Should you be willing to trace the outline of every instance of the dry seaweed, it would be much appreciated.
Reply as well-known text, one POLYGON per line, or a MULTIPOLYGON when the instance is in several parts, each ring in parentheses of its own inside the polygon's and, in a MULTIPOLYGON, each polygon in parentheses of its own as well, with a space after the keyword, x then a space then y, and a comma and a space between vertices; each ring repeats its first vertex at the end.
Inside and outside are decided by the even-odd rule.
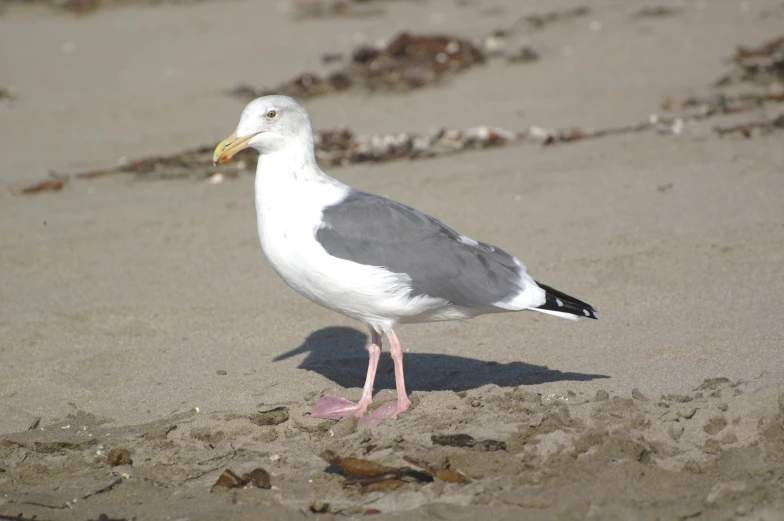
POLYGON ((719 78, 714 85, 718 87, 745 82, 767 85, 773 83, 784 83, 784 35, 765 42, 759 46, 750 48, 738 47, 735 54, 732 58, 735 67, 733 71, 719 78))
POLYGON ((372 91, 386 90, 391 91, 406 91, 438 83, 447 76, 485 62, 484 54, 477 46, 467 40, 445 35, 414 35, 404 32, 394 38, 384 47, 362 45, 355 50, 348 64, 328 74, 304 73, 272 88, 257 87, 241 84, 228 91, 232 95, 248 98, 254 98, 270 94, 282 94, 300 98, 312 97, 350 89, 361 88, 372 91))
MULTIPOLYGON (((321 165, 335 166, 362 163, 379 163, 405 159, 412 160, 444 156, 473 150, 500 147, 527 142, 545 145, 574 142, 579 140, 652 130, 664 133, 678 133, 682 122, 679 118, 670 122, 663 118, 654 117, 649 121, 633 125, 600 129, 587 129, 576 127, 562 129, 533 126, 519 132, 493 127, 475 127, 464 129, 439 129, 423 135, 410 133, 356 135, 347 129, 319 131, 314 134, 315 154, 321 165)), ((115 167, 78 173, 70 177, 78 179, 93 179, 112 174, 132 174, 142 179, 171 179, 200 178, 215 183, 253 171, 250 167, 256 160, 256 153, 250 149, 240 152, 231 162, 221 165, 218 173, 212 164, 212 155, 215 145, 206 145, 188 149, 171 155, 159 155, 123 162, 115 167)), ((70 176, 59 176, 16 191, 25 194, 61 189, 70 176)))
POLYGON ((302 19, 324 18, 337 17, 365 17, 382 15, 386 12, 383 8, 376 5, 368 5, 371 0, 295 0, 292 5, 295 18, 302 19))
POLYGON ((651 6, 641 8, 632 15, 632 18, 660 18, 674 16, 682 13, 682 9, 678 7, 662 6, 651 6))
MULTIPOLYGON (((524 138, 525 134, 492 127, 477 127, 465 129, 442 129, 423 135, 409 133, 391 134, 356 135, 346 129, 319 131, 314 136, 317 158, 322 164, 337 165, 370 162, 384 162, 400 159, 412 159, 441 156, 468 150, 503 146, 519 142, 524 138)), ((209 178, 216 172, 212 164, 212 155, 215 145, 207 145, 193 148, 167 156, 153 156, 125 162, 115 167, 79 173, 74 176, 85 180, 116 173, 131 173, 144 178, 167 179, 193 177, 209 178)), ((231 162, 220 166, 221 174, 227 177, 235 177, 249 170, 248 165, 255 160, 256 154, 252 149, 241 151, 231 162)))
POLYGON ((57 10, 78 14, 91 13, 99 8, 132 5, 173 5, 192 4, 204 2, 206 0, 0 0, 0 7, 11 5, 41 5, 50 7, 57 10))
POLYGON ((713 128, 714 132, 720 136, 737 133, 746 138, 751 138, 756 130, 762 133, 768 133, 777 130, 784 130, 784 113, 776 117, 759 121, 746 122, 727 126, 717 126, 713 128))
MULTIPOLYGON (((95 170, 76 174, 76 178, 88 179, 102 177, 108 174, 117 173, 130 173, 149 178, 166 179, 192 177, 209 177, 215 171, 211 166, 213 151, 216 145, 206 145, 185 150, 171 155, 161 156, 152 156, 131 161, 124 161, 116 166, 111 168, 95 170)), ((235 156, 238 160, 221 167, 223 175, 229 177, 236 177, 247 169, 247 164, 245 160, 251 160, 254 156, 253 151, 249 149, 241 152, 235 156)))
POLYGON ((475 440, 472 436, 465 434, 443 435, 437 435, 433 434, 431 438, 432 443, 438 445, 466 448, 474 448, 481 451, 506 451, 507 447, 505 442, 493 440, 475 440))
POLYGON ((767 104, 784 103, 784 90, 778 91, 772 89, 765 93, 750 92, 730 95, 722 93, 703 97, 694 96, 678 101, 668 98, 661 105, 662 110, 669 111, 679 110, 686 111, 685 117, 689 119, 701 119, 719 115, 727 115, 745 112, 763 107, 767 104))
MULTIPOLYGON (((589 7, 579 6, 574 8, 524 16, 516 21, 511 27, 497 30, 485 37, 472 41, 452 35, 413 35, 406 32, 399 33, 386 46, 362 44, 354 50, 347 64, 323 75, 311 72, 305 72, 272 88, 243 83, 237 85, 228 91, 230 95, 251 99, 271 94, 281 94, 302 98, 317 96, 354 89, 402 92, 438 84, 447 77, 485 62, 489 57, 504 56, 511 63, 531 63, 539 60, 540 56, 535 49, 524 47, 505 53, 504 49, 510 36, 526 31, 539 30, 553 23, 571 20, 588 15, 590 11, 589 7)), ((377 14, 381 11, 376 6, 358 6, 346 0, 305 0, 295 4, 295 12, 305 17, 353 14, 377 14)), ((330 53, 324 63, 341 61, 342 55, 330 53)))
POLYGON ((586 6, 577 6, 579 7, 570 8, 558 11, 550 11, 543 14, 538 14, 528 15, 521 18, 514 24, 512 30, 527 29, 540 30, 551 24, 558 22, 567 21, 586 16, 592 11, 586 6))
POLYGON ((49 191, 61 191, 63 188, 67 180, 59 178, 47 179, 22 188, 18 190, 18 193, 25 194, 34 194, 49 191))

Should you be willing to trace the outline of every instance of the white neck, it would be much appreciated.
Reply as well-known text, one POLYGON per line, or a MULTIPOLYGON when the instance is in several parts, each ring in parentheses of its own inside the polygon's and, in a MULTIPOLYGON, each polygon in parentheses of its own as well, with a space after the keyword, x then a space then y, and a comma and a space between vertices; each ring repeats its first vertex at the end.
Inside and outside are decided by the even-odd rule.
POLYGON ((303 233, 311 237, 320 222, 322 209, 343 199, 350 190, 349 187, 323 173, 317 165, 312 149, 303 151, 302 147, 287 147, 277 151, 261 154, 258 161, 255 182, 255 196, 258 230, 265 253, 269 248, 272 241, 283 241, 286 236, 294 237, 290 234, 303 233))
POLYGON ((287 181, 310 181, 321 180, 327 177, 320 169, 315 159, 312 142, 303 146, 287 146, 275 151, 261 153, 258 160, 256 174, 257 182, 262 181, 266 184, 287 181))
MULTIPOLYGON (((298 205, 314 197, 315 193, 325 194, 334 192, 345 193, 349 188, 321 171, 316 161, 312 146, 306 147, 287 147, 271 152, 260 154, 257 165, 255 183, 255 195, 257 208, 260 217, 264 209, 274 205, 298 205), (332 190, 323 191, 328 185, 332 190)), ((327 195, 328 199, 332 199, 332 195, 327 195)))

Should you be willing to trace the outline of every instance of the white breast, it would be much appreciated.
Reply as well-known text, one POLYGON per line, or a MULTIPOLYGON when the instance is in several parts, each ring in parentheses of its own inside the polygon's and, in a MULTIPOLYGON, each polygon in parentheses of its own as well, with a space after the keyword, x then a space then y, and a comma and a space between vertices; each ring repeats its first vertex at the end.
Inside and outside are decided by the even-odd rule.
POLYGON ((321 223, 323 208, 337 203, 345 197, 350 188, 330 178, 304 180, 258 171, 256 178, 256 202, 258 230, 262 248, 272 267, 287 284, 307 298, 325 307, 366 323, 380 331, 391 329, 401 318, 419 315, 442 306, 442 301, 425 297, 409 298, 410 280, 407 276, 393 273, 382 268, 363 265, 330 256, 316 240, 315 235, 321 223))

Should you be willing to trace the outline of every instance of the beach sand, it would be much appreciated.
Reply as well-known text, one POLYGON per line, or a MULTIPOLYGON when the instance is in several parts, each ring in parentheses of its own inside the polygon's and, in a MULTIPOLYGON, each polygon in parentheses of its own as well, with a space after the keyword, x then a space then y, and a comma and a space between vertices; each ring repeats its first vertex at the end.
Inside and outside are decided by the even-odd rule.
MULTIPOLYGON (((0 103, 0 514, 31 519, 284 519, 318 517, 310 508, 351 515, 377 511, 375 519, 782 519, 784 515, 784 151, 782 130, 718 136, 713 127, 774 118, 784 105, 770 102, 743 113, 684 119, 676 134, 649 130, 543 146, 532 142, 432 158, 324 167, 334 178, 425 210, 470 237, 501 246, 522 259, 536 279, 595 305, 601 320, 574 323, 527 312, 399 328, 413 409, 398 420, 373 426, 310 419, 308 411, 323 392, 359 397, 367 364, 364 326, 306 301, 277 278, 258 247, 251 173, 213 183, 204 178, 169 179, 123 173, 89 179, 70 177, 61 190, 21 195, 20 190, 54 173, 71 174, 217 142, 232 131, 246 101, 226 94, 239 81, 270 87, 306 71, 324 72, 323 52, 349 53, 359 42, 387 41, 402 30, 480 38, 528 14, 572 9, 581 2, 458 2, 443 0, 378 2, 381 14, 298 19, 286 3, 238 0, 157 5, 106 5, 81 16, 43 6, 7 6, 0 21, 0 85, 14 96, 0 103), (324 450, 400 468, 405 455, 462 472, 472 483, 407 483, 393 490, 362 491, 317 457, 324 450), (226 468, 240 474, 260 467, 270 472, 273 489, 211 487, 226 468), (506 450, 440 446, 430 436, 456 433, 505 442, 506 450), (128 449, 133 464, 107 465, 109 450, 128 449)), ((734 67, 730 60, 738 45, 752 47, 783 34, 784 8, 779 0, 747 2, 619 2, 595 0, 587 14, 511 35, 509 48, 529 45, 541 55, 534 64, 510 63, 501 57, 410 93, 351 91, 303 100, 317 130, 346 127, 357 133, 424 132, 440 127, 599 128, 638 124, 661 112, 662 101, 725 92, 711 85, 734 67), (670 6, 673 13, 636 17, 641 7, 670 6)), ((394 398, 392 364, 385 350, 379 371, 376 404, 394 398)))

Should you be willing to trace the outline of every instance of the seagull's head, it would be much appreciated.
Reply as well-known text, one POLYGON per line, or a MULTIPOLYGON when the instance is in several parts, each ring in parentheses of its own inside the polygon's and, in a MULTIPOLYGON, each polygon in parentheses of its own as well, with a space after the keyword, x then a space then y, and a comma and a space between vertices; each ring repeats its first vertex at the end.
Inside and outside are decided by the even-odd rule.
POLYGON ((248 148, 254 148, 262 154, 274 152, 290 146, 304 146, 313 147, 313 140, 311 122, 307 111, 293 99, 287 96, 271 95, 258 98, 249 103, 243 111, 237 129, 216 147, 213 157, 214 164, 223 163, 242 150, 248 148))

